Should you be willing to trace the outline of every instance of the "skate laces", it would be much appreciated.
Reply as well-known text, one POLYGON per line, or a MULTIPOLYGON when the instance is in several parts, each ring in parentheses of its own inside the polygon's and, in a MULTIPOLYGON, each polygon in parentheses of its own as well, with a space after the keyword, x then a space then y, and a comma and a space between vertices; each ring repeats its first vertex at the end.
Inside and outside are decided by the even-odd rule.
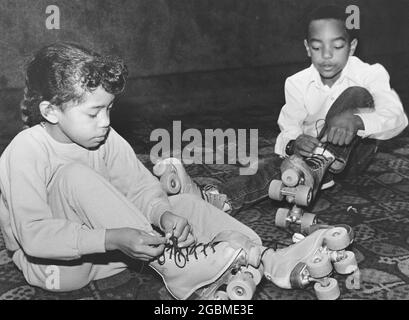
POLYGON ((168 259, 172 259, 179 268, 184 268, 189 261, 189 257, 193 256, 197 261, 199 257, 198 254, 203 253, 206 257, 208 254, 206 250, 211 249, 214 254, 216 251, 214 247, 218 244, 213 242, 206 243, 208 244, 200 243, 194 244, 188 247, 179 248, 178 243, 178 239, 174 236, 170 237, 171 243, 165 245, 165 249, 161 256, 159 256, 157 260, 160 265, 163 265, 166 261, 166 256, 168 256, 168 259))
POLYGON ((327 163, 329 162, 327 158, 321 154, 312 154, 314 155, 306 159, 305 160, 305 161, 311 169, 315 171, 320 170, 325 170, 326 166, 327 163))
POLYGON ((226 211, 230 211, 231 209, 231 204, 227 197, 227 195, 219 193, 219 191, 217 187, 211 184, 209 184, 202 187, 200 188, 201 190, 203 200, 204 200, 221 210, 226 211))
POLYGON ((324 122, 323 127, 322 126, 321 131, 325 126, 326 122, 325 119, 318 119, 317 121, 316 119, 315 126, 316 132, 316 136, 319 137, 320 131, 319 133, 318 124, 321 120, 322 121, 324 122))

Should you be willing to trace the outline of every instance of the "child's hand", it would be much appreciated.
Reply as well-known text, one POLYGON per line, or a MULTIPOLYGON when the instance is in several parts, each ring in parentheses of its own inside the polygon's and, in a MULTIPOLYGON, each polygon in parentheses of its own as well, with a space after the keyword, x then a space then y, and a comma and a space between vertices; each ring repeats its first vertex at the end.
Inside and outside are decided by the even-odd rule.
POLYGON ((162 254, 164 250, 167 239, 156 232, 148 233, 141 230, 129 228, 121 228, 119 229, 110 229, 106 230, 105 243, 106 250, 119 250, 132 258, 138 259, 144 261, 149 261, 162 254))
POLYGON ((186 219, 176 215, 168 211, 166 211, 162 216, 160 222, 162 229, 165 233, 166 238, 168 239, 173 236, 177 238, 179 247, 186 247, 194 243, 195 239, 192 232, 193 232, 192 228, 186 219))
POLYGON ((353 113, 356 111, 353 110, 347 110, 334 116, 326 122, 326 129, 323 138, 320 140, 323 142, 329 142, 335 145, 349 145, 353 139, 356 135, 358 130, 364 130, 364 125, 361 118, 353 113))
POLYGON ((305 157, 308 157, 312 156, 312 153, 315 148, 321 145, 321 143, 317 138, 304 134, 300 134, 297 138, 294 143, 294 153, 305 157))

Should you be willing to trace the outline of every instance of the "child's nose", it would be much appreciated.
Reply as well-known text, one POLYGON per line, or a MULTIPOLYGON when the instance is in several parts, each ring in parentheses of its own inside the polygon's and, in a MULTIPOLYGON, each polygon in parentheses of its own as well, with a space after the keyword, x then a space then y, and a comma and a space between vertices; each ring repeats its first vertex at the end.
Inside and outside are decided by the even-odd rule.
POLYGON ((322 55, 324 59, 329 59, 333 57, 333 52, 331 48, 324 48, 322 52, 322 55))
POLYGON ((109 127, 110 123, 110 117, 108 113, 101 112, 101 116, 99 120, 99 126, 102 127, 109 127))

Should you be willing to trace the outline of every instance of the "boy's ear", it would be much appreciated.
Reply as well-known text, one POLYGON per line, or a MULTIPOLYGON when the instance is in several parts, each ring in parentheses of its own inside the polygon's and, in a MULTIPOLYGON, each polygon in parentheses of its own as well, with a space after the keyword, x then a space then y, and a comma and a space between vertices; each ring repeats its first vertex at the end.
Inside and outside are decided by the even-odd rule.
POLYGON ((356 49, 358 44, 358 40, 356 38, 352 40, 350 44, 350 50, 349 55, 352 56, 354 55, 356 49))
POLYGON ((305 38, 304 40, 304 45, 307 52, 308 57, 312 58, 311 57, 311 52, 309 47, 308 42, 305 38))
POLYGON ((42 116, 49 122, 53 124, 59 123, 58 122, 58 111, 56 107, 49 102, 47 101, 43 101, 39 104, 39 108, 42 116))

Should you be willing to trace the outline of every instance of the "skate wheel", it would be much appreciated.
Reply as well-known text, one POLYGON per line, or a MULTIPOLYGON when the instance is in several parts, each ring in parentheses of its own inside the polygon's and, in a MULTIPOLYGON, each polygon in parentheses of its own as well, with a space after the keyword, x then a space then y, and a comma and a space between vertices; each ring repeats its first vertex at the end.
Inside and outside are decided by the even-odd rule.
POLYGON ((178 176, 174 173, 171 173, 167 175, 163 175, 160 179, 160 181, 165 190, 168 194, 176 194, 180 192, 181 186, 178 176))
POLYGON ((329 256, 325 254, 320 254, 314 256, 307 261, 307 268, 310 275, 312 277, 317 279, 322 278, 328 275, 332 272, 332 265, 329 256))
POLYGON ((263 277, 264 273, 264 269, 262 264, 261 263, 259 268, 255 268, 249 265, 248 267, 244 268, 243 269, 243 273, 249 273, 256 286, 260 283, 263 277))
POLYGON ((326 233, 324 240, 329 250, 336 251, 342 250, 349 246, 350 244, 350 239, 348 233, 348 232, 345 228, 341 227, 333 227, 335 228, 330 228, 326 233))
POLYGON ((256 289, 256 285, 249 275, 241 273, 233 277, 233 278, 227 286, 227 290, 226 290, 228 295, 231 300, 251 300, 256 289))
POLYGON ((275 224, 277 227, 281 227, 285 228, 288 227, 289 223, 289 221, 287 220, 289 212, 289 209, 283 208, 279 208, 278 210, 277 208, 275 219, 275 224))
POLYGON ((282 181, 286 186, 291 187, 295 187, 299 183, 300 177, 297 171, 291 168, 289 168, 282 173, 281 177, 282 181))
POLYGON ((270 183, 268 193, 270 198, 274 200, 281 201, 282 201, 284 197, 281 192, 283 185, 282 181, 278 180, 273 180, 270 183))
POLYGON ((310 187, 303 185, 299 185, 297 188, 295 196, 295 202, 297 205, 304 206, 308 206, 310 203, 312 199, 312 190, 310 187))
POLYGON ((220 290, 218 291, 216 291, 214 296, 215 300, 229 300, 229 296, 228 296, 227 292, 220 290))
POLYGON ((301 223, 301 232, 304 233, 304 232, 308 234, 309 230, 309 229, 312 225, 316 224, 316 215, 311 213, 304 213, 301 218, 300 225, 301 223))
POLYGON ((318 282, 314 284, 314 290, 319 301, 320 300, 336 300, 340 295, 340 291, 337 280, 332 278, 328 278, 328 285, 325 286, 318 282))
POLYGON ((344 257, 342 260, 334 262, 334 268, 338 274, 350 274, 357 270, 358 266, 354 252, 350 251, 345 251, 344 253, 344 257))
POLYGON ((165 160, 161 160, 154 165, 153 170, 154 175, 158 177, 162 176, 165 172, 167 167, 167 164, 163 161, 165 160))

